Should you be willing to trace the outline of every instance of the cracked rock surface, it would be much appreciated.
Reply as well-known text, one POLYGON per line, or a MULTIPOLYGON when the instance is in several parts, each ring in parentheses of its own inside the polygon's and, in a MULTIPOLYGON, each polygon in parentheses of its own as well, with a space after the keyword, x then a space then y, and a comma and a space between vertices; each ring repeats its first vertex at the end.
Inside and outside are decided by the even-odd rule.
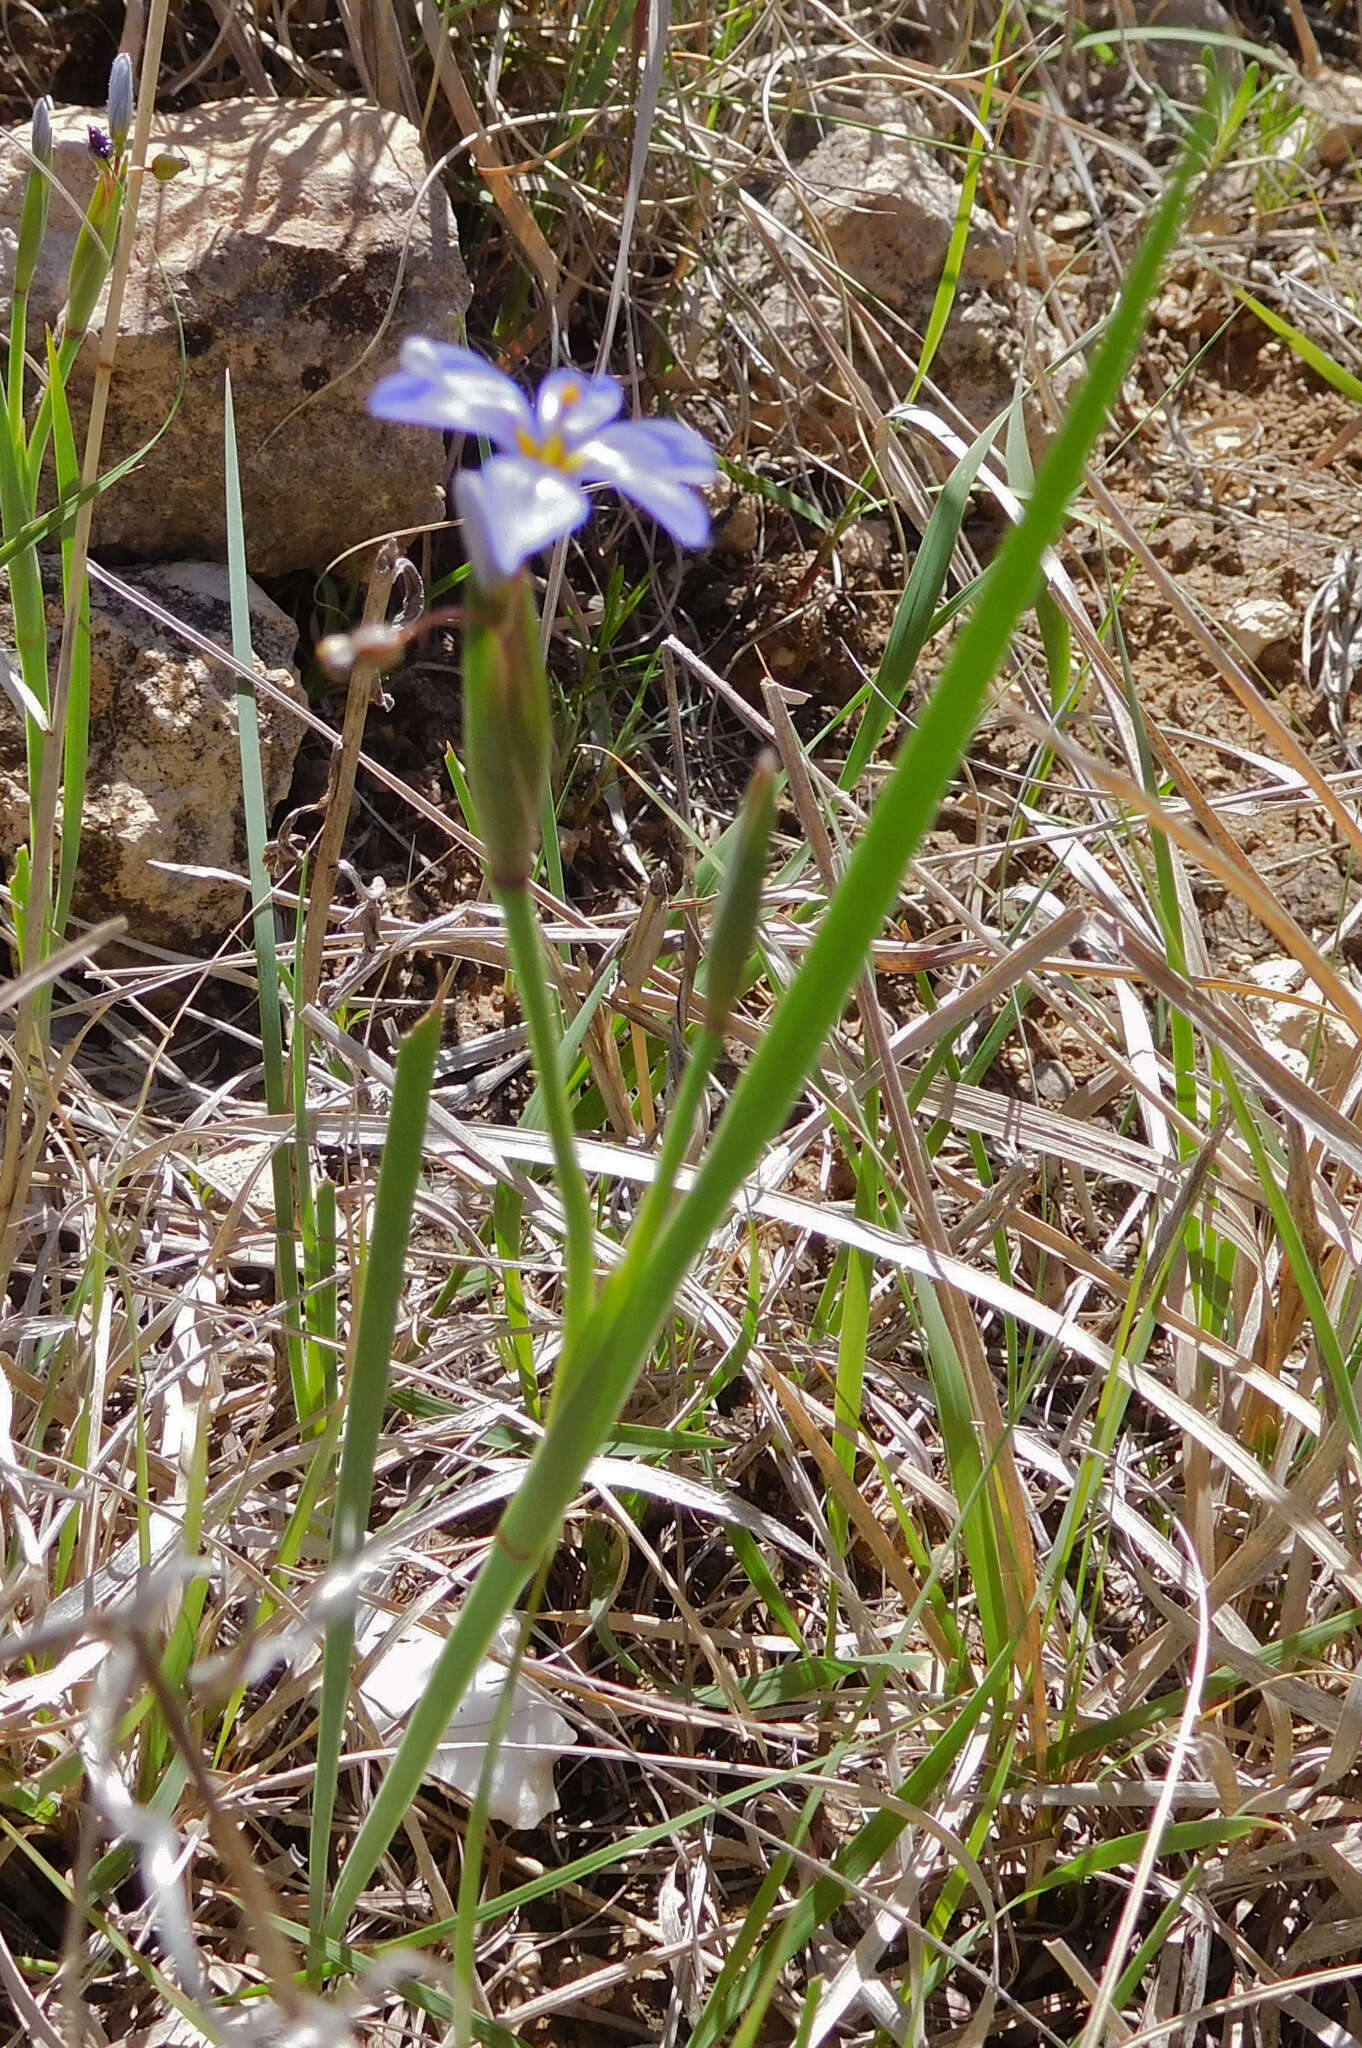
MULTIPOLYGON (((80 919, 127 918, 130 938, 177 951, 220 939, 247 909, 245 885, 221 876, 244 875, 246 855, 234 679, 229 669, 203 658, 125 599, 92 582, 89 760, 75 911, 80 919)), ((127 571, 125 580, 175 616, 224 647, 231 641, 227 570, 214 562, 179 562, 127 571)), ((22 722, 7 697, 0 695, 0 855, 10 862, 29 832, 27 767, 22 722)), ((252 583, 250 590, 252 636, 258 673, 291 696, 301 696, 291 662, 298 634, 293 620, 252 583)), ((261 753, 268 804, 275 807, 287 793, 302 731, 301 722, 260 693, 261 753)), ((50 670, 55 675, 62 627, 60 567, 45 563, 50 670)), ((6 589, 0 589, 0 639, 13 649, 13 620, 6 589)))
MULTIPOLYGON (((322 567, 366 539, 444 515, 444 455, 439 435, 398 430, 369 418, 363 400, 410 332, 451 340, 471 294, 445 195, 428 174, 420 136, 405 120, 353 100, 262 102, 232 99, 156 119, 152 147, 182 157, 187 168, 168 183, 144 182, 103 447, 104 468, 148 447, 134 475, 102 496, 95 519, 98 550, 146 559, 223 555, 223 373, 232 380, 250 566, 260 577, 322 567)), ((78 219, 59 188, 84 207, 93 185, 86 110, 65 109, 54 115, 56 179, 47 241, 33 298, 30 334, 58 318, 78 219)), ((0 152, 0 293, 9 289, 26 166, 23 150, 0 152)), ((94 368, 102 300, 70 386, 79 434, 94 368)))

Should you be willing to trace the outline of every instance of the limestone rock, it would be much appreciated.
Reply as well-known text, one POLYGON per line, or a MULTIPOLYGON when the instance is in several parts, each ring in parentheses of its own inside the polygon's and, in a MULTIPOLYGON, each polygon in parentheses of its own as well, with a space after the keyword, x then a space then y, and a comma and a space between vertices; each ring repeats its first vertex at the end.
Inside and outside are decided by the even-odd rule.
POLYGON ((1299 610, 1280 597, 1265 592, 1234 600, 1225 611, 1225 623, 1230 637, 1245 660, 1256 665, 1269 650, 1289 644, 1293 647, 1299 635, 1299 610))
POLYGON ((1316 75, 1304 77, 1299 87, 1300 95, 1317 126, 1316 155, 1326 168, 1340 169, 1362 153, 1362 77, 1325 66, 1316 75))
MULTIPOLYGON (((905 396, 912 373, 900 365, 897 390, 887 390, 871 353, 849 335, 839 273, 883 310, 874 315, 914 357, 926 329, 959 208, 959 185, 940 155, 907 135, 901 121, 879 114, 834 130, 795 166, 795 181, 770 204, 778 230, 779 256, 755 229, 739 228, 731 239, 730 264, 737 290, 724 304, 723 325, 700 349, 700 370, 731 389, 737 373, 758 399, 757 422, 773 429, 794 422, 815 448, 845 451, 857 446, 856 417, 829 336, 846 352, 880 404, 905 396)), ((1010 406, 1019 376, 1027 375, 1026 325, 1029 321, 1043 356, 1061 352, 1052 326, 1016 280, 1015 241, 981 204, 975 207, 953 310, 930 372, 933 381, 976 428, 1010 406)))
MULTIPOLYGON (((363 400, 411 331, 450 340, 471 294, 444 193, 437 180, 421 195, 427 169, 418 132, 401 118, 348 100, 264 102, 221 101, 156 121, 155 144, 182 157, 189 167, 168 183, 144 183, 103 449, 106 466, 143 447, 170 421, 133 476, 104 495, 95 513, 98 546, 147 559, 223 553, 223 380, 231 372, 251 570, 260 576, 322 566, 371 535, 443 516, 444 455, 440 437, 370 420, 363 400)), ((57 189, 30 319, 32 335, 58 314, 78 221, 57 189)), ((93 188, 84 111, 64 109, 54 118, 56 178, 83 206, 93 188)), ((9 289, 24 176, 24 158, 13 148, 0 154, 0 291, 9 289)), ((94 369, 94 339, 83 350, 72 390, 80 414, 94 369)))
POLYGON ((1247 999, 1248 1011, 1261 1043, 1293 1073, 1326 1091, 1334 1090, 1350 1070, 1356 1050, 1351 1032, 1332 1008, 1327 997, 1296 960, 1285 956, 1268 958, 1249 967, 1247 978, 1259 992, 1247 999))
MULTIPOLYGON (((88 780, 75 908, 82 919, 126 916, 131 937, 175 950, 219 940, 244 913, 245 891, 233 883, 172 870, 207 868, 243 875, 246 856, 233 675, 197 654, 127 601, 91 583, 91 699, 88 780)), ((124 579, 220 646, 231 644, 227 571, 213 562, 181 562, 129 570, 124 579)), ((29 835, 24 730, 8 699, 0 695, 0 856, 9 859, 29 835)), ((258 670, 283 691, 300 694, 291 662, 298 634, 293 620, 252 584, 251 625, 258 670)), ((300 721, 272 707, 262 694, 260 712, 265 789, 272 808, 286 796, 302 731, 300 721)), ((55 674, 62 619, 59 567, 45 567, 52 670, 55 674)), ((6 590, 0 602, 0 638, 13 648, 13 621, 6 590)))

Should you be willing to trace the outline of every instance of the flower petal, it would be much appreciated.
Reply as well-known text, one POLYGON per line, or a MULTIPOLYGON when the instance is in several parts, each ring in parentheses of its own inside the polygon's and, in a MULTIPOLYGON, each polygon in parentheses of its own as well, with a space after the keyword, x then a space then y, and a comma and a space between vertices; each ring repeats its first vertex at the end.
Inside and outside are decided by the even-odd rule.
POLYGON ((379 419, 444 430, 451 429, 453 424, 448 417, 448 402, 440 386, 422 377, 398 371, 383 377, 368 396, 367 405, 369 412, 379 419))
POLYGON ((679 459, 673 457, 670 437, 656 433, 657 422, 636 422, 610 427, 577 450, 577 475, 611 484, 663 526, 679 544, 689 547, 704 547, 711 533, 708 509, 690 483, 710 480, 713 470, 704 471, 692 450, 679 459))
POLYGON ((512 577, 529 556, 580 526, 590 513, 589 501, 577 482, 561 473, 524 456, 498 455, 487 460, 477 472, 459 472, 454 485, 457 508, 464 522, 464 544, 474 579, 487 590, 512 577))
POLYGON ((510 378, 470 350, 416 336, 402 345, 399 372, 381 380, 369 398, 369 410, 379 418, 485 436, 498 448, 515 449, 519 433, 532 431, 533 417, 527 401, 510 378))
POLYGON ((669 473, 675 481, 704 487, 714 482, 718 472, 713 450, 699 433, 684 423, 668 419, 652 418, 635 424, 650 435, 662 448, 669 473))
POLYGON ((536 431, 541 442, 554 434, 559 434, 565 447, 571 451, 619 416, 625 396, 618 383, 610 376, 585 376, 569 368, 552 371, 541 384, 536 403, 536 431))

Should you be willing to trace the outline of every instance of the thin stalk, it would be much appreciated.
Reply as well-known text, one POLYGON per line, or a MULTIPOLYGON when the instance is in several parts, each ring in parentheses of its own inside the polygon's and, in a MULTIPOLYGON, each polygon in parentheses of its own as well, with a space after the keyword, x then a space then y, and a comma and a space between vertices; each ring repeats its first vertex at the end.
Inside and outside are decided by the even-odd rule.
MULTIPOLYGON (((291 1106, 272 887, 266 863, 268 820, 257 705, 253 679, 253 656, 243 518, 231 379, 224 376, 224 469, 232 648, 237 664, 235 693, 254 951, 256 959, 261 1051, 267 1109, 273 1117, 286 1117, 291 1106)), ((297 1200, 294 1182, 296 1154, 279 1145, 271 1150, 270 1166, 275 1215, 276 1288, 283 1312, 282 1335, 299 1423, 307 1425, 321 1408, 323 1393, 319 1375, 314 1377, 304 1340, 304 1319, 296 1233, 297 1200)))
MULTIPOLYGON (((315 855, 307 906, 301 982, 297 1005, 299 1014, 317 999, 321 978, 324 947, 337 870, 349 818, 366 719, 378 670, 372 661, 356 661, 349 678, 340 750, 333 755, 325 813, 315 855)), ((378 550, 368 584, 362 622, 366 628, 383 621, 396 574, 397 552, 394 544, 386 541, 378 550)))
POLYGON ((577 1157, 562 1057, 562 1043, 530 891, 527 886, 496 890, 503 913, 509 950, 539 1086, 540 1099, 554 1155, 558 1190, 566 1220, 563 1349, 565 1356, 579 1338, 594 1297, 593 1218, 585 1181, 577 1157))

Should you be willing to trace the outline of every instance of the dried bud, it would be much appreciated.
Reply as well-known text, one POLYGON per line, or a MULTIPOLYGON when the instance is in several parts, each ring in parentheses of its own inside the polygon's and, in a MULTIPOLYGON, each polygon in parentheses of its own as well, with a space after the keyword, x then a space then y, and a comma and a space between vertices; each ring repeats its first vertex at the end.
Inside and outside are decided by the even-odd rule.
POLYGON ((659 871, 650 877, 643 902, 620 955, 618 978, 622 990, 629 994, 636 994, 642 991, 659 957, 665 936, 668 916, 668 894, 666 882, 659 871))
POLYGON ((390 624, 377 623, 359 628, 350 633, 338 633, 325 636, 316 644, 315 656, 319 666, 331 681, 342 682, 348 680, 355 667, 362 662, 378 669, 392 667, 402 659, 406 638, 400 629, 390 624))
POLYGON ((120 157, 123 153, 133 124, 134 104, 133 72, 130 56, 121 52, 115 59, 110 72, 107 106, 108 127, 115 153, 120 157))
POLYGON ((109 165, 113 164, 115 152, 113 144, 108 134, 96 124, 91 123, 87 125, 87 146, 90 155, 99 163, 109 165))
POLYGON ((703 1016, 706 1028, 722 1035, 740 996, 757 930, 767 847, 773 823, 777 759, 770 750, 762 751, 744 797, 710 933, 703 998, 703 1016))

